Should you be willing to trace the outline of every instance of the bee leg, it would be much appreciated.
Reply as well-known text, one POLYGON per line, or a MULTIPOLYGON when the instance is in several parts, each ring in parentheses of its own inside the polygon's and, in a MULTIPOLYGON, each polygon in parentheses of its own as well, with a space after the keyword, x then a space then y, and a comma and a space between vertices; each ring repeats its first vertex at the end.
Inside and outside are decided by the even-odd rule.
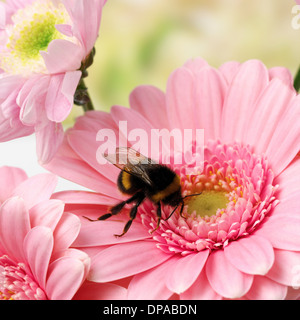
POLYGON ((185 219, 187 218, 185 217, 184 217, 182 213, 183 213, 184 206, 184 202, 182 202, 180 212, 180 216, 185 219))
POLYGON ((171 213, 165 220, 166 222, 170 217, 171 219, 171 217, 174 213, 178 207, 178 204, 173 210, 171 213))
POLYGON ((130 219, 126 224, 123 230, 122 234, 119 235, 115 234, 116 237, 121 237, 125 234, 126 234, 130 227, 132 223, 132 222, 136 217, 137 212, 138 208, 145 198, 145 195, 143 194, 141 194, 140 197, 134 207, 133 206, 130 212, 130 219))
MULTIPOLYGON (((184 207, 184 203, 183 201, 181 202, 180 215, 181 217, 186 219, 187 218, 182 215, 184 207)), ((179 205, 179 203, 173 210, 171 213, 164 221, 167 221, 174 213, 177 209, 179 205)))
POLYGON ((125 205, 130 203, 134 201, 140 197, 141 195, 141 193, 137 193, 128 199, 119 203, 111 208, 110 213, 105 214, 96 219, 91 219, 85 216, 82 216, 92 222, 96 221, 100 221, 105 220, 109 218, 114 215, 116 215, 122 210, 125 205))
POLYGON ((160 202, 156 205, 158 206, 157 208, 157 212, 156 212, 158 220, 157 218, 157 225, 155 229, 154 229, 150 232, 151 234, 155 232, 159 227, 161 220, 161 204, 160 202))

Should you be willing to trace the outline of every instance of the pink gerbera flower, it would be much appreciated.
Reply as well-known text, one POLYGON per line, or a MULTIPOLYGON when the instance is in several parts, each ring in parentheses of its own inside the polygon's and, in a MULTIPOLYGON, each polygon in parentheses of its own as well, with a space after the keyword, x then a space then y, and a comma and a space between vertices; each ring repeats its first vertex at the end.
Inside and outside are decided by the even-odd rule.
POLYGON ((90 64, 93 46, 97 38, 103 6, 106 0, 94 0, 84 1, 60 0, 56 1, 44 0, 28 0, 20 1, 9 0, 0 3, 0 141, 6 141, 36 132, 38 159, 44 163, 50 160, 62 141, 63 133, 61 122, 65 120, 73 106, 74 94, 83 72, 90 64))
MULTIPOLYGON (((79 217, 84 215, 94 219, 110 211, 108 207, 125 198, 117 191, 116 181, 119 170, 110 164, 100 165, 95 158, 100 144, 97 134, 99 129, 110 128, 120 137, 119 145, 125 142, 118 130, 119 121, 127 120, 127 131, 142 127, 150 135, 151 129, 204 129, 204 162, 197 166, 191 162, 170 165, 180 177, 183 195, 202 193, 195 197, 187 198, 182 218, 177 210, 169 220, 162 221, 158 229, 151 234, 156 225, 156 206, 147 199, 139 208, 138 214, 127 234, 120 238, 115 238, 113 234, 120 234, 127 219, 128 208, 121 214, 104 221, 92 222, 82 219, 82 227, 74 245, 79 248, 88 248, 93 254, 89 280, 101 283, 123 279, 129 280, 128 299, 167 299, 177 294, 182 299, 280 299, 297 297, 298 291, 291 288, 298 276, 295 272, 300 263, 300 190, 299 186, 300 166, 299 150, 300 146, 300 98, 292 87, 292 79, 289 71, 283 68, 267 69, 261 62, 253 60, 241 64, 234 62, 225 63, 217 71, 200 58, 189 61, 171 74, 167 85, 166 94, 153 86, 142 86, 135 89, 130 96, 131 109, 114 106, 109 114, 102 112, 90 112, 78 119, 74 127, 67 134, 61 149, 47 168, 62 176, 92 189, 97 193, 64 192, 55 196, 69 203, 70 208, 76 203, 86 203, 76 211, 79 217)), ((173 208, 162 206, 162 217, 167 219, 173 208)), ((169 154, 169 147, 163 147, 160 155, 162 160, 165 153, 169 154)))
POLYGON ((125 297, 126 290, 116 285, 99 285, 85 280, 90 268, 90 257, 82 251, 69 247, 77 236, 81 225, 79 218, 70 213, 64 213, 64 202, 57 200, 51 200, 50 197, 56 185, 56 177, 50 174, 41 174, 28 179, 24 171, 18 168, 6 167, 0 167, 0 174, 0 278, 0 300, 12 300, 79 299, 121 299, 125 297))

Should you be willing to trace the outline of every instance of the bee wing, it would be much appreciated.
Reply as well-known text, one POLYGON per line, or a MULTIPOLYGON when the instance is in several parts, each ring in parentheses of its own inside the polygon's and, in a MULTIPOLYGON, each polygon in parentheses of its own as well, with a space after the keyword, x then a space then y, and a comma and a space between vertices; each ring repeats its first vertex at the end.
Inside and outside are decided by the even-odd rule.
POLYGON ((138 177, 146 183, 152 186, 152 182, 145 169, 144 165, 151 164, 157 164, 151 159, 146 157, 139 152, 131 148, 121 147, 116 148, 116 154, 104 154, 103 156, 110 162, 120 169, 125 171, 128 173, 138 177))

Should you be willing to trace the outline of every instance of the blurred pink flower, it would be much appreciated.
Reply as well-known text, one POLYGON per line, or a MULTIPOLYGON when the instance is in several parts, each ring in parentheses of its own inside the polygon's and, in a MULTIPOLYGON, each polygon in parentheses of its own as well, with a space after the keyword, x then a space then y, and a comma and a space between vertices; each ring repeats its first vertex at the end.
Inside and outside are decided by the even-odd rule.
POLYGON ((73 106, 74 94, 82 74, 80 70, 82 64, 90 54, 97 38, 101 19, 102 8, 107 0, 54 0, 28 0, 20 1, 9 0, 0 3, 0 138, 1 142, 36 133, 38 159, 43 163, 49 161, 62 141, 63 137, 63 129, 61 124, 68 116, 73 106))
POLYGON ((70 213, 64 213, 64 202, 50 199, 58 178, 50 174, 41 174, 28 179, 24 171, 18 168, 6 167, 0 167, 0 174, 0 279, 0 300, 40 300, 49 299, 53 300, 60 299, 121 299, 125 297, 126 290, 116 285, 91 283, 85 279, 90 268, 90 257, 82 251, 70 247, 78 234, 81 226, 79 218, 70 213))
MULTIPOLYGON (((82 219, 82 228, 73 246, 92 252, 92 264, 88 279, 100 283, 124 279, 129 282, 128 299, 168 299, 176 294, 182 299, 273 299, 296 298, 300 292, 293 289, 299 276, 295 271, 300 264, 300 190, 299 186, 300 160, 298 154, 300 147, 300 98, 292 87, 292 76, 286 68, 274 68, 269 70, 259 61, 251 60, 241 64, 234 62, 225 63, 217 71, 200 58, 188 62, 171 74, 167 85, 166 94, 153 86, 140 86, 133 91, 130 97, 131 109, 114 106, 109 114, 102 112, 90 112, 78 119, 74 127, 68 131, 63 144, 55 157, 46 167, 53 172, 95 191, 96 193, 70 191, 56 194, 56 198, 66 201, 68 210, 77 208, 74 212, 82 219), (113 234, 120 234, 127 219, 126 212, 104 221, 88 222, 82 215, 95 219, 108 212, 108 208, 124 198, 117 190, 116 182, 119 170, 111 164, 100 165, 96 159, 96 153, 101 143, 95 140, 99 129, 110 128, 119 136, 118 125, 120 120, 126 120, 128 132, 136 128, 143 128, 149 135, 152 128, 180 129, 203 128, 205 137, 204 167, 201 173, 194 167, 194 174, 185 175, 186 168, 191 168, 193 164, 172 165, 181 179, 183 195, 202 192, 200 196, 191 198, 186 202, 183 219, 177 211, 168 221, 162 221, 158 229, 151 234, 156 225, 156 207, 148 199, 139 207, 138 214, 127 234, 120 238, 115 238, 113 234)), ((173 208, 162 207, 162 217, 167 218, 173 208)), ((162 144, 162 156, 170 151, 162 144)), ((125 141, 121 131, 120 146, 125 141)))

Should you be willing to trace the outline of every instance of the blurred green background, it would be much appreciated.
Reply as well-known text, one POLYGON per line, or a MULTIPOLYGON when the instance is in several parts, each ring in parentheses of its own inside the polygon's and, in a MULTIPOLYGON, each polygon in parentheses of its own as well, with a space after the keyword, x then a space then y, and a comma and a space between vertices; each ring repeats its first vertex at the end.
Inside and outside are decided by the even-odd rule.
MULTIPOLYGON (((149 84, 154 85, 164 90, 168 76, 176 68, 182 65, 187 59, 200 56, 207 60, 213 67, 218 67, 225 62, 231 60, 243 61, 254 58, 262 60, 269 68, 275 66, 283 66, 289 68, 294 75, 300 63, 300 30, 292 29, 291 22, 294 16, 291 11, 295 4, 294 0, 142 0, 108 0, 104 8, 99 37, 96 46, 97 53, 94 64, 89 70, 89 77, 86 81, 95 106, 100 110, 108 110, 111 106, 116 104, 128 106, 128 96, 134 87, 141 84, 149 84)), ((66 123, 69 124, 82 111, 76 107, 66 123)))

